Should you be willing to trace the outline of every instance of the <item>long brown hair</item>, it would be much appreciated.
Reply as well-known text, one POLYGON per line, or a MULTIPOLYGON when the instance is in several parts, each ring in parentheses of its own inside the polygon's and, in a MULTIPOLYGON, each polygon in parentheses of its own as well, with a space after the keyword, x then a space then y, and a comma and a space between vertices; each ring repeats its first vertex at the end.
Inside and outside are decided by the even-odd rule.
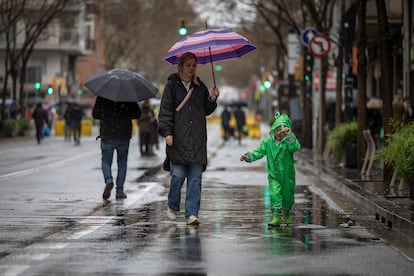
MULTIPOLYGON (((187 60, 191 59, 195 59, 195 60, 197 64, 197 58, 195 54, 191 52, 186 52, 180 56, 178 65, 177 66, 177 72, 178 76, 182 79, 182 72, 184 64, 187 60)), ((194 83, 198 85, 200 85, 197 78, 195 74, 194 75, 192 81, 194 83)))

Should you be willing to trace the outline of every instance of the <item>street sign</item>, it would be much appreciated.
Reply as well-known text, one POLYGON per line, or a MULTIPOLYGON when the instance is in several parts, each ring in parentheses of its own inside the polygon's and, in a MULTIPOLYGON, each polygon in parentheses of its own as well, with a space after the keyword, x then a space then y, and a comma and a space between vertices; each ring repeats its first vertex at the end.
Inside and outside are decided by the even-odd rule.
POLYGON ((309 45, 309 49, 313 56, 320 58, 324 57, 329 53, 331 46, 330 38, 323 34, 316 34, 310 41, 309 45))
POLYGON ((308 47, 311 39, 317 34, 317 31, 315 29, 311 28, 307 28, 307 29, 302 30, 300 37, 301 43, 306 47, 308 47))

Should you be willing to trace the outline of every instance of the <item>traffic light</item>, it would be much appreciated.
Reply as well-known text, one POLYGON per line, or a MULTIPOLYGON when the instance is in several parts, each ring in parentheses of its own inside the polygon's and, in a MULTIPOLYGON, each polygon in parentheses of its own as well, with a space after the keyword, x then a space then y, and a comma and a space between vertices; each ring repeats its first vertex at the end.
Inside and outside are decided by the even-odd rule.
POLYGON ((180 20, 179 24, 179 28, 178 31, 179 35, 184 36, 187 34, 187 29, 185 25, 185 20, 180 20))
POLYGON ((312 54, 310 53, 306 53, 304 57, 304 80, 307 81, 311 81, 312 79, 313 67, 314 59, 312 54))
POLYGON ((266 89, 270 88, 272 84, 271 81, 267 80, 265 81, 264 81, 263 85, 264 85, 266 89))
POLYGON ((52 86, 53 85, 49 85, 47 91, 48 94, 51 95, 53 94, 54 90, 52 86))
POLYGON ((41 87, 41 83, 39 82, 35 82, 34 84, 34 88, 37 92, 41 87))

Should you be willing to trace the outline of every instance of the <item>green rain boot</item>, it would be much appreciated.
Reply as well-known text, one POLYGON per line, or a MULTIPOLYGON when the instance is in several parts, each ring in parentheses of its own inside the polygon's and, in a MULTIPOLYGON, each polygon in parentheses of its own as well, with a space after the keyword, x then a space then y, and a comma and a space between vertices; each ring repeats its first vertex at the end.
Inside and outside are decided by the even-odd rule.
POLYGON ((269 224, 269 226, 279 226, 280 224, 280 215, 279 213, 275 213, 274 212, 273 217, 272 221, 269 224))
POLYGON ((288 225, 292 224, 292 220, 291 215, 289 210, 284 210, 284 221, 286 225, 288 225))

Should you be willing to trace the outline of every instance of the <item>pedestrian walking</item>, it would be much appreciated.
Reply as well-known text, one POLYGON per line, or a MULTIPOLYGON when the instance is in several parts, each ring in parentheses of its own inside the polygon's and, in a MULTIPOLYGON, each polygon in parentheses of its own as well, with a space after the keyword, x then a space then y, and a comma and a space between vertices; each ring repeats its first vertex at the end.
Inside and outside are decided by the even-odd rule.
POLYGON ((284 223, 288 225, 292 223, 290 211, 294 203, 295 179, 294 156, 294 152, 299 151, 301 146, 297 138, 291 130, 291 121, 287 114, 275 113, 275 120, 271 128, 270 135, 261 142, 258 148, 242 155, 240 161, 252 162, 260 159, 266 156, 267 160, 268 181, 270 193, 270 206, 273 218, 269 225, 274 226, 280 225, 281 213, 283 210, 283 215, 284 223))
POLYGON ((78 104, 73 104, 73 105, 69 112, 70 121, 71 127, 71 131, 73 135, 73 138, 75 145, 80 145, 81 129, 81 124, 83 115, 83 111, 82 107, 78 104))
POLYGON ((199 225, 199 214, 202 184, 202 173, 205 169, 207 165, 207 140, 206 117, 215 111, 217 105, 216 101, 220 91, 215 87, 209 92, 205 84, 196 76, 197 62, 197 57, 192 53, 186 51, 180 58, 177 68, 177 73, 171 74, 168 78, 161 101, 159 117, 159 125, 158 132, 165 140, 167 147, 167 155, 170 161, 170 172, 171 178, 168 196, 167 211, 168 219, 175 220, 180 209, 181 189, 185 180, 187 179, 186 189, 185 212, 185 217, 188 225, 199 225))
POLYGON ((116 180, 116 199, 123 199, 127 197, 124 191, 124 183, 126 178, 128 154, 130 141, 132 134, 132 119, 138 119, 141 114, 141 110, 136 102, 115 102, 98 96, 94 105, 92 113, 93 118, 100 120, 100 135, 96 138, 101 140, 101 167, 103 174, 105 185, 103 195, 103 199, 106 200, 110 197, 112 189, 114 185, 112 173, 112 164, 114 151, 116 151, 117 157, 117 166, 118 168, 116 180))
POLYGON ((234 110, 234 114, 236 121, 236 125, 238 133, 238 140, 240 146, 241 144, 242 136, 244 132, 244 128, 246 124, 246 119, 245 114, 241 107, 241 106, 238 105, 236 108, 235 112, 234 110))
POLYGON ((71 123, 70 114, 72 106, 73 105, 69 104, 66 109, 63 116, 65 122, 65 126, 64 131, 65 141, 71 141, 72 128, 71 123))
POLYGON ((151 107, 149 100, 145 100, 141 108, 141 115, 138 120, 139 132, 139 143, 141 156, 153 156, 154 154, 152 146, 153 142, 153 134, 156 130, 157 126, 157 122, 154 111, 151 107))
POLYGON ((36 135, 37 143, 41 145, 41 141, 43 138, 44 125, 46 124, 47 126, 48 122, 48 115, 46 111, 43 108, 41 103, 37 103, 37 104, 32 114, 32 119, 34 120, 36 131, 36 135))
POLYGON ((224 141, 227 141, 230 137, 230 124, 231 114, 229 110, 227 104, 224 108, 223 112, 221 114, 221 122, 223 130, 223 137, 224 141))

